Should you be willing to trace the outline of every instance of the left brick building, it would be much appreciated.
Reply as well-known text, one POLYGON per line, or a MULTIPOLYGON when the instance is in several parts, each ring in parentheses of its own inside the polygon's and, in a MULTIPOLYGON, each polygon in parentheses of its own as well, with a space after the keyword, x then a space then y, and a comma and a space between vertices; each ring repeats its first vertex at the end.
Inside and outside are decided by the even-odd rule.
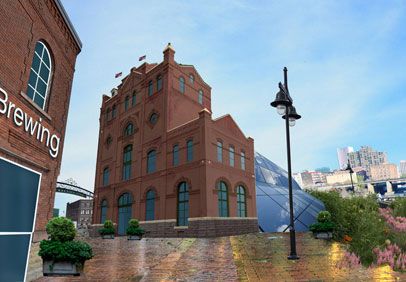
MULTIPOLYGON (((82 44, 59 0, 1 0, 0 5, 0 154, 0 161, 30 170, 40 175, 38 199, 36 211, 33 241, 38 241, 46 236, 45 227, 48 220, 52 218, 56 183, 60 170, 71 91, 76 59, 81 50, 82 44)), ((16 185, 21 183, 21 179, 8 179, 9 182, 15 181, 16 185)), ((0 179, 5 180, 11 176, 2 174, 0 179)), ((25 200, 23 195, 16 202, 25 200)))

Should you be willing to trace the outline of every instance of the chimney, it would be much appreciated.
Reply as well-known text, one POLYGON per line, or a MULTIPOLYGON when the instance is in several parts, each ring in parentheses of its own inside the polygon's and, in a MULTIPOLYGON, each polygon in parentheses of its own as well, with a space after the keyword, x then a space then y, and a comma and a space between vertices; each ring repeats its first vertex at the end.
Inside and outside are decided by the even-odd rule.
POLYGON ((170 63, 174 63, 174 57, 175 51, 172 46, 171 43, 168 43, 168 44, 164 50, 163 52, 164 54, 164 62, 170 63))

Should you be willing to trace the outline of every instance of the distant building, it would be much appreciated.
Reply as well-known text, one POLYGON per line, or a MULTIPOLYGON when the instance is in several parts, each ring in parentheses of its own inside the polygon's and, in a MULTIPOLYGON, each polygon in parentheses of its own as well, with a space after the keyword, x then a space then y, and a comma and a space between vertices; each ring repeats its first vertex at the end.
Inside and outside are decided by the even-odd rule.
POLYGON ((72 203, 67 203, 66 213, 66 217, 71 219, 73 221, 77 222, 77 226, 78 228, 83 227, 90 225, 92 220, 93 200, 87 200, 82 199, 72 203))
MULTIPOLYGON (((337 170, 330 174, 326 175, 326 178, 327 184, 331 185, 334 184, 347 184, 351 183, 351 177, 349 172, 347 171, 341 170, 337 170)), ((353 173, 355 174, 352 174, 352 179, 353 183, 357 183, 358 181, 357 174, 353 173)))
POLYGON ((301 173, 302 183, 303 183, 303 187, 308 187, 326 184, 326 177, 324 173, 315 171, 305 171, 301 173))
POLYGON ((348 159, 348 153, 350 153, 354 152, 354 151, 353 147, 345 147, 343 148, 337 148, 337 154, 339 166, 339 169, 344 169, 347 167, 348 159))
POLYGON ((303 183, 301 173, 293 173, 292 175, 294 180, 296 181, 301 188, 303 187, 303 183))
POLYGON ((406 177, 406 160, 401 160, 400 163, 399 169, 399 173, 401 177, 406 177))
POLYGON ((385 163, 385 164, 376 165, 372 165, 370 168, 371 178, 373 180, 380 180, 395 179, 399 177, 397 166, 394 164, 385 163))
POLYGON ((53 210, 53 217, 58 217, 59 215, 59 209, 55 208, 53 210))
POLYGON ((370 167, 373 166, 388 163, 387 154, 384 152, 375 151, 374 149, 368 146, 361 146, 360 150, 358 151, 348 153, 348 157, 350 162, 351 167, 362 167, 366 170, 369 177, 371 176, 371 174, 370 167))

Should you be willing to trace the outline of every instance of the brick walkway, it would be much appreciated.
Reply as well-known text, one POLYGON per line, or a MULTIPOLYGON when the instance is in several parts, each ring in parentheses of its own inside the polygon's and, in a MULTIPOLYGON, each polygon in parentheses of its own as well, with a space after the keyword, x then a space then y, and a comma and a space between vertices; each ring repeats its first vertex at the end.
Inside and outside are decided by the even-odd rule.
POLYGON ((190 281, 334 281, 406 281, 406 273, 396 273, 385 267, 370 269, 339 269, 336 265, 343 254, 342 247, 338 244, 313 239, 309 234, 297 234, 298 253, 301 259, 297 261, 287 261, 286 256, 289 249, 289 234, 274 233, 276 234, 257 234, 209 239, 187 239, 173 238, 169 239, 147 238, 140 241, 127 241, 124 236, 113 240, 87 239, 93 247, 96 256, 85 264, 85 273, 80 277, 59 278, 43 277, 36 281, 190 281))

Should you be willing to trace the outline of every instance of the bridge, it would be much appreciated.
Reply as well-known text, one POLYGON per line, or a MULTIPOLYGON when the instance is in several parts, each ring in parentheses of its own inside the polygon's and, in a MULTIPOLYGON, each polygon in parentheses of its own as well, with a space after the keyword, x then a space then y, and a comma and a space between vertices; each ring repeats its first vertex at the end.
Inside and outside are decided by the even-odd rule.
POLYGON ((78 196, 85 198, 92 198, 94 197, 94 193, 77 185, 77 184, 74 180, 70 179, 69 179, 64 182, 59 182, 58 180, 56 187, 56 192, 70 194, 78 196))

